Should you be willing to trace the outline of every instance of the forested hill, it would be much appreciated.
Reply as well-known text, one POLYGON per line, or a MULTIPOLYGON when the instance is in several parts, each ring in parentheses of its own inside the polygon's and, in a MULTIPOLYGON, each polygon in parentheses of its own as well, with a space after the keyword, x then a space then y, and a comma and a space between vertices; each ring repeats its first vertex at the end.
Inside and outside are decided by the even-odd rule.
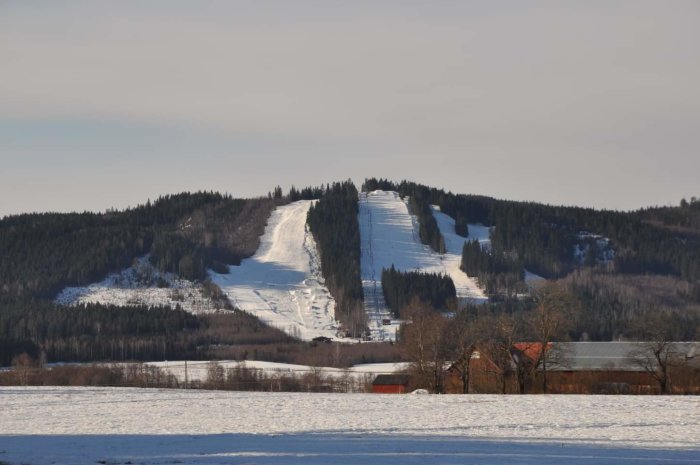
MULTIPOLYGON (((158 269, 175 273, 187 279, 203 279, 207 268, 220 268, 222 264, 235 264, 254 253, 270 212, 276 205, 304 198, 322 198, 321 207, 346 194, 336 190, 351 185, 346 181, 331 188, 293 189, 285 196, 279 188, 266 196, 254 199, 238 199, 212 192, 186 193, 166 196, 131 209, 103 213, 29 214, 6 217, 0 221, 0 301, 53 298, 63 287, 89 284, 130 265, 134 258, 150 253, 151 261, 158 269)), ((458 194, 406 181, 397 183, 373 178, 364 181, 363 190, 395 190, 408 199, 412 212, 419 217, 420 239, 438 252, 445 250, 442 238, 430 210, 430 205, 437 205, 445 213, 455 218, 457 231, 468 238, 467 224, 476 222, 492 227, 492 254, 521 264, 528 270, 549 279, 561 278, 584 266, 605 265, 609 272, 624 274, 652 274, 672 276, 694 284, 700 281, 700 199, 683 200, 678 207, 649 208, 633 212, 619 212, 499 200, 483 196, 458 194), (607 238, 610 250, 599 250, 602 242, 594 238, 607 238)), ((342 211, 336 206, 331 206, 324 218, 322 207, 310 215, 310 227, 320 238, 321 247, 328 247, 323 255, 330 261, 334 247, 324 234, 355 225, 347 220, 337 222, 331 212, 342 211)), ((358 245, 357 231, 352 229, 352 239, 340 241, 344 247, 358 245)), ((333 275, 332 264, 324 264, 325 274, 333 275)), ((356 210, 348 207, 351 217, 356 210)), ((344 270, 356 268, 345 264, 344 270)))
MULTIPOLYGON (((50 361, 137 359, 203 357, 201 351, 227 341, 283 341, 287 337, 279 331, 265 328, 251 317, 238 313, 216 316, 187 316, 179 309, 170 309, 174 316, 166 318, 162 308, 148 308, 143 305, 128 308, 94 304, 87 310, 65 309, 53 302, 56 295, 67 286, 89 285, 132 265, 134 259, 148 254, 155 269, 193 280, 205 281, 207 268, 222 269, 224 264, 236 264, 256 251, 267 220, 274 207, 289 201, 278 188, 264 198, 238 199, 212 192, 185 193, 165 196, 140 206, 122 211, 62 214, 50 213, 11 216, 0 220, 0 365, 7 365, 18 353, 27 352, 36 359, 42 354, 50 361), (226 335, 217 328, 227 328, 226 335)), ((204 283, 202 290, 212 296, 216 291, 210 283, 204 283)), ((293 191, 294 196, 313 195, 313 192, 293 191)))
MULTIPOLYGON (((221 344, 221 335, 212 333, 218 324, 198 317, 191 325, 175 318, 170 326, 157 324, 163 309, 150 313, 147 308, 112 315, 120 309, 95 306, 91 324, 85 323, 85 312, 70 312, 54 304, 54 297, 66 287, 92 284, 131 265, 135 258, 148 255, 154 268, 191 280, 206 281, 207 269, 225 272, 225 265, 235 264, 254 254, 273 208, 299 199, 319 199, 308 214, 308 225, 316 240, 327 285, 337 304, 336 316, 352 334, 362 334, 366 327, 360 273, 360 231, 358 223, 358 192, 351 180, 315 188, 293 189, 285 195, 280 187, 260 198, 242 199, 211 192, 185 193, 165 196, 134 208, 103 213, 47 213, 10 216, 0 220, 0 363, 9 363, 14 354, 26 350, 36 355, 41 347, 57 358, 69 347, 76 358, 89 359, 88 353, 103 353, 114 344, 123 344, 133 320, 150 321, 152 334, 131 338, 131 357, 150 357, 144 341, 162 336, 161 357, 191 356, 208 342, 221 344), (207 336, 190 337, 194 328, 210 328, 207 336)), ((502 200, 476 195, 457 194, 407 181, 397 182, 371 178, 361 186, 365 192, 379 189, 399 192, 418 219, 420 240, 442 254, 446 244, 432 212, 435 207, 455 219, 455 231, 466 238, 460 268, 476 278, 490 297, 489 312, 512 311, 528 304, 522 300, 527 272, 558 281, 581 300, 583 311, 570 337, 603 340, 642 335, 637 323, 650 313, 665 314, 674 321, 676 339, 696 338, 700 331, 700 199, 683 200, 677 207, 655 207, 632 212, 620 212, 502 200), (469 227, 478 223, 492 227, 489 250, 469 240, 469 227)), ((396 314, 411 297, 432 296, 432 305, 450 308, 455 289, 441 276, 396 275, 383 289, 396 314), (444 283, 445 292, 436 296, 431 282, 444 283)), ((257 341, 285 340, 285 336, 237 315, 228 324, 257 341)))
MULTIPOLYGON (((476 276, 491 298, 492 311, 511 311, 528 307, 527 303, 517 298, 525 288, 525 270, 558 282, 581 301, 581 311, 573 325, 570 337, 575 339, 612 340, 618 338, 644 338, 650 329, 648 321, 662 315, 674 339, 694 339, 700 335, 700 199, 681 200, 679 207, 659 207, 623 212, 502 200, 476 195, 457 194, 407 181, 397 183, 382 179, 367 179, 362 187, 363 191, 392 190, 405 197, 413 197, 414 213, 420 218, 427 205, 434 205, 455 219, 455 231, 466 238, 460 267, 471 276, 476 276), (491 226, 491 248, 486 250, 469 240, 469 223, 491 226)), ((435 246, 439 241, 427 239, 441 233, 436 229, 420 235, 424 243, 439 251, 435 246)), ((420 227, 435 228, 428 221, 420 227)))
POLYGON ((563 277, 585 262, 592 264, 609 261, 613 271, 628 274, 653 274, 672 275, 691 282, 700 281, 700 201, 693 198, 690 202, 682 201, 680 207, 651 208, 634 212, 622 212, 573 207, 545 205, 532 202, 505 201, 483 196, 458 194, 406 181, 395 183, 381 179, 367 179, 362 190, 394 190, 405 196, 417 197, 421 202, 439 206, 443 212, 455 218, 457 228, 468 223, 479 223, 493 227, 492 244, 494 251, 520 259, 528 270, 550 279, 563 277), (602 257, 595 241, 590 241, 596 235, 613 241, 614 257, 602 257), (573 253, 577 245, 587 252, 582 256, 573 253))
POLYGON ((0 302, 51 299, 66 286, 86 285, 104 278, 109 273, 128 267, 134 258, 150 253, 151 262, 162 271, 173 272, 187 279, 200 279, 205 277, 206 269, 220 267, 222 263, 236 263, 255 252, 266 221, 275 205, 285 200, 281 198, 237 199, 211 192, 198 192, 166 196, 132 209, 104 213, 44 214, 30 214, 7 217, 0 221, 0 302))

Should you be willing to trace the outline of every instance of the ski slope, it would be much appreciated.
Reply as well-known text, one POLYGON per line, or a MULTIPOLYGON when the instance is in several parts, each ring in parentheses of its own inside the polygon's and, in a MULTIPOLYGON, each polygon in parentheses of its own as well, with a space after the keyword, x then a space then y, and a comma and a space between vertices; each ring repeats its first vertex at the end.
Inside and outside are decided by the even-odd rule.
POLYGON ((490 236, 490 228, 479 224, 468 224, 468 231, 469 237, 465 238, 457 234, 455 230, 455 220, 447 214, 441 212, 438 206, 432 206, 433 213, 445 243, 446 253, 438 256, 441 260, 447 274, 451 277, 455 285, 458 302, 463 303, 482 303, 486 301, 487 297, 481 288, 479 288, 475 279, 467 276, 460 268, 463 246, 466 241, 478 240, 482 248, 487 249, 491 247, 490 236))
MULTIPOLYGON (((360 194, 358 219, 360 224, 361 246, 361 272, 366 310, 373 340, 394 340, 397 326, 396 321, 389 325, 383 325, 381 321, 392 318, 384 301, 381 283, 382 270, 393 266, 400 271, 416 271, 447 274, 451 277, 455 285, 459 302, 485 302, 487 298, 474 279, 469 277, 459 268, 463 245, 466 239, 455 234, 454 219, 434 208, 433 213, 444 237, 447 251, 442 255, 435 252, 428 246, 421 243, 418 233, 419 227, 416 217, 410 214, 406 203, 396 192, 380 191, 360 194)), ((485 248, 490 244, 489 228, 479 225, 469 225, 470 239, 478 239, 485 248)))
POLYGON ((309 340, 320 336, 335 338, 338 328, 335 318, 335 302, 323 282, 320 270, 320 261, 314 240, 306 224, 307 213, 313 201, 298 201, 275 209, 268 221, 257 252, 253 257, 243 260, 240 266, 229 266, 229 274, 220 274, 210 271, 211 280, 220 287, 234 306, 255 316, 267 324, 304 340, 309 340))
POLYGON ((700 464, 700 400, 696 396, 460 395, 399 395, 276 393, 116 388, 27 387, 0 387, 2 414, 0 425, 0 462, 13 465, 178 464, 200 465, 237 464, 283 465, 360 464, 374 465, 401 464, 560 465, 566 463, 578 465, 659 464, 690 465, 700 464))

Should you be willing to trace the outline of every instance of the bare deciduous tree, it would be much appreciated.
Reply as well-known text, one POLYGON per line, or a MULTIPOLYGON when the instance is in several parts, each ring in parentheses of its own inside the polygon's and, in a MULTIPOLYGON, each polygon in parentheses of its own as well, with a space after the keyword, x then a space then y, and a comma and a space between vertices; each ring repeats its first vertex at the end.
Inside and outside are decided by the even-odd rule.
POLYGON ((221 389, 225 383, 226 377, 226 373, 224 368, 220 364, 215 361, 210 361, 207 365, 207 369, 206 384, 212 389, 221 389))
POLYGON ((410 322, 405 324, 402 329, 401 340, 406 357, 411 361, 411 370, 418 383, 436 393, 441 393, 443 389, 444 368, 446 357, 446 344, 445 329, 447 321, 443 316, 414 299, 404 310, 402 314, 409 318, 410 322))
POLYGON ((512 355, 512 349, 515 343, 519 338, 521 330, 521 322, 512 315, 506 314, 501 314, 487 321, 486 326, 488 329, 485 340, 481 345, 482 349, 487 355, 496 368, 495 374, 498 376, 500 383, 500 390, 502 394, 506 394, 508 378, 514 373, 514 361, 512 355))
POLYGON ((673 342, 673 326, 671 320, 658 312, 656 312, 639 323, 639 330, 645 340, 637 344, 637 348, 629 353, 629 358, 646 372, 658 383, 660 394, 666 394, 670 392, 671 386, 671 373, 672 367, 680 365, 683 361, 681 355, 676 352, 673 342))
POLYGON ((32 376, 36 364, 33 358, 25 352, 13 358, 12 363, 13 370, 18 384, 22 386, 28 385, 32 376))
POLYGON ((462 393, 467 395, 470 391, 471 365, 471 360, 478 347, 479 342, 483 341, 484 336, 486 333, 481 327, 479 320, 472 315, 466 309, 458 312, 447 327, 447 342, 449 346, 449 354, 454 361, 452 367, 458 373, 462 386, 462 393))
POLYGON ((534 297, 536 305, 529 317, 529 325, 539 347, 535 354, 533 362, 533 368, 541 368, 542 392, 546 394, 548 390, 547 377, 548 369, 551 365, 561 363, 562 354, 550 347, 552 342, 564 338, 568 329, 573 327, 574 321, 579 312, 580 304, 576 298, 561 287, 555 284, 548 284, 536 290, 534 297))

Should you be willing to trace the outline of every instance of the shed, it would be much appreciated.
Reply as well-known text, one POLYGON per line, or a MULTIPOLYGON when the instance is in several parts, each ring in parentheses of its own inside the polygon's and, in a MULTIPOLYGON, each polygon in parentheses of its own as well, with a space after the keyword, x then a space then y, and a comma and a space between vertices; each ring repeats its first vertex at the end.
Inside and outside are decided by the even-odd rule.
POLYGON ((391 394, 399 394, 406 393, 408 388, 409 380, 410 379, 408 375, 398 374, 379 374, 374 380, 372 386, 372 393, 391 394))

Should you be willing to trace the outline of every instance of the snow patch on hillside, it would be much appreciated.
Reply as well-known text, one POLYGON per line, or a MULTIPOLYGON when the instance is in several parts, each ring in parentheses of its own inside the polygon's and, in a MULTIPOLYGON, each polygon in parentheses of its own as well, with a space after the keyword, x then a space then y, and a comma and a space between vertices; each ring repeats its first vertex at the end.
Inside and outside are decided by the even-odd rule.
POLYGON ((320 269, 320 261, 314 239, 306 224, 307 214, 312 202, 304 200, 279 207, 273 211, 263 234, 258 250, 254 256, 241 262, 240 266, 229 266, 229 274, 220 274, 210 271, 211 280, 219 286, 236 308, 250 313, 269 325, 275 327, 303 340, 309 340, 320 336, 335 338, 338 331, 338 324, 335 318, 335 301, 324 284, 320 269))
POLYGON ((202 285, 188 280, 181 279, 170 273, 163 273, 154 268, 150 262, 149 257, 145 256, 135 260, 134 265, 118 273, 110 274, 104 281, 81 287, 67 287, 56 297, 55 302, 64 305, 73 306, 91 303, 120 306, 144 306, 148 307, 163 306, 174 308, 178 306, 188 312, 196 314, 209 313, 222 310, 212 299, 204 296, 202 285))
MULTIPOLYGON (((399 322, 393 321, 386 326, 382 321, 391 320, 391 315, 384 301, 381 280, 382 269, 393 266, 399 271, 415 271, 448 274, 455 284, 458 299, 461 303, 470 302, 484 302, 488 299, 475 281, 459 269, 463 245, 466 239, 455 234, 454 219, 433 208, 433 212, 445 239, 447 252, 441 256, 428 246, 421 243, 418 233, 419 227, 417 218, 409 213, 407 203, 395 192, 379 191, 360 193, 358 218, 360 226, 361 242, 361 271, 366 311, 373 340, 393 340, 399 322)), ((479 225, 469 225, 470 235, 480 241, 485 248, 490 245, 489 228, 479 225)))
POLYGON ((598 234, 594 234, 587 231, 580 231, 577 235, 578 242, 574 247, 574 258, 578 264, 582 265, 592 261, 597 264, 607 264, 613 261, 615 257, 615 253, 610 239, 604 236, 598 234))
POLYGON ((546 279, 536 274, 525 269, 524 272, 524 279, 526 283, 531 287, 536 287, 545 283, 546 279))

